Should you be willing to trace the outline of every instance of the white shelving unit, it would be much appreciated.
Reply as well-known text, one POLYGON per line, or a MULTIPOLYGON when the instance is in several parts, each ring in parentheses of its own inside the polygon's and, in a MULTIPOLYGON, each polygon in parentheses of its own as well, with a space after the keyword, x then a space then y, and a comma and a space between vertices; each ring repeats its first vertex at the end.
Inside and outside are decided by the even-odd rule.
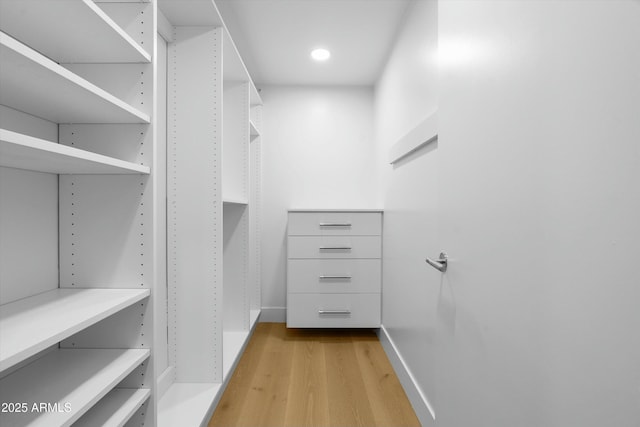
POLYGON ((260 97, 212 0, 103 0, 0 0, 0 246, 0 399, 4 402, 70 403, 70 410, 0 415, 0 426, 150 426, 201 425, 213 411, 260 315, 259 249, 260 169, 260 97))
POLYGON ((29 408, 27 412, 0 412, 0 424, 8 426, 28 425, 34 427, 68 426, 77 420, 132 371, 149 357, 151 351, 136 349, 76 349, 53 351, 30 365, 28 370, 20 370, 0 380, 0 402, 25 402, 29 408), (34 403, 38 409, 41 402, 61 405, 57 410, 33 410, 34 403))
POLYGON ((164 256, 158 249, 164 239, 161 230, 166 227, 161 213, 164 207, 162 147, 152 117, 157 103, 156 2, 99 2, 88 0, 22 1, 0 0, 0 172, 2 176, 0 207, 0 402, 27 402, 27 413, 0 413, 0 426, 67 426, 78 421, 87 425, 156 425, 156 390, 153 357, 155 311, 152 306, 155 289, 163 287, 164 256), (41 408, 40 403, 58 406, 41 408))
POLYGON ((161 0, 158 5, 173 28, 169 52, 170 87, 169 101, 169 208, 169 307, 170 325, 169 350, 171 366, 167 371, 174 381, 160 401, 159 420, 162 426, 181 424, 197 425, 206 423, 226 385, 259 317, 260 307, 252 303, 259 292, 259 264, 252 262, 250 244, 258 242, 259 229, 250 227, 250 213, 258 210, 259 193, 253 190, 252 133, 258 134, 257 128, 250 123, 250 106, 260 106, 262 102, 213 1, 191 0, 189 10, 180 7, 181 1, 161 0))
POLYGON ((144 166, 114 158, 40 139, 3 129, 0 129, 0 166, 56 174, 150 174, 149 166, 144 166))
POLYGON ((0 306, 0 371, 7 369, 44 349, 149 296, 149 289, 56 289, 12 302, 0 306))

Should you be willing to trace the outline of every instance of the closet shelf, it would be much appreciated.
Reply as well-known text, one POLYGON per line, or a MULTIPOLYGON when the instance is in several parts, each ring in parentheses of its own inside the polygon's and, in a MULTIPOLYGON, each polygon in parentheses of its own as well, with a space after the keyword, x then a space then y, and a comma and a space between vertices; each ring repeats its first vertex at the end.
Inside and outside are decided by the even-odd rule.
POLYGON ((0 1, 0 28, 13 37, 20 40, 58 63, 149 63, 152 57, 127 33, 91 0, 67 0, 61 1, 21 0, 18 8, 13 1, 0 1))
POLYGON ((150 167, 129 162, 60 144, 25 135, 0 128, 0 166, 57 174, 150 174, 150 167))
POLYGON ((223 196, 223 204, 238 205, 248 205, 248 200, 245 199, 240 197, 227 197, 223 196))
POLYGON ((250 132, 251 140, 255 139, 256 137, 260 136, 260 132, 252 121, 249 122, 250 128, 250 132))
POLYGON ((220 392, 221 384, 217 383, 173 383, 160 400, 158 404, 158 427, 191 426, 203 425, 205 416, 209 414, 218 393, 220 392))
POLYGON ((57 123, 150 123, 149 116, 86 80, 4 33, 0 31, 0 62, 2 66, 0 73, 0 104, 57 123))
POLYGON ((151 393, 150 389, 141 389, 115 388, 104 397, 75 423, 73 427, 115 426, 123 426, 139 409, 147 400, 151 393))
POLYGON ((24 368, 17 371, 0 380, 0 402, 25 402, 29 407, 27 413, 0 413, 0 425, 9 426, 27 426, 31 427, 68 426, 74 422, 102 398, 117 384, 149 357, 151 351, 139 349, 62 349, 53 351, 24 368), (32 411, 33 406, 41 403, 59 404, 58 410, 49 412, 32 411), (69 412, 64 407, 68 403, 69 412))
POLYGON ((0 372, 48 347, 149 296, 151 292, 147 289, 57 289, 5 304, 0 306, 0 372))

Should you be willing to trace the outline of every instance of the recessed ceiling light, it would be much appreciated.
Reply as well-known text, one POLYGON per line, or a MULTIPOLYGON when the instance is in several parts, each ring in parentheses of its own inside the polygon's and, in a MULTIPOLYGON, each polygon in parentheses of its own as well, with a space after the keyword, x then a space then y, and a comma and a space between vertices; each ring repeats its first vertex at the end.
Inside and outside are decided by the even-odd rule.
POLYGON ((319 48, 315 49, 311 52, 311 56, 314 60, 319 61, 325 61, 329 59, 331 55, 330 52, 326 49, 322 48, 319 48))

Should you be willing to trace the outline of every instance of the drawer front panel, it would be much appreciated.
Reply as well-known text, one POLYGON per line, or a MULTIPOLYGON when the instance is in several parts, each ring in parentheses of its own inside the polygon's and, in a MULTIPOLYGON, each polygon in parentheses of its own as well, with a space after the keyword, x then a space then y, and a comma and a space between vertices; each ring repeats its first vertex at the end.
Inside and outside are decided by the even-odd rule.
POLYGON ((351 237, 335 236, 288 236, 288 259, 306 258, 381 258, 381 236, 355 236, 351 237))
POLYGON ((381 261, 377 259, 292 259, 288 261, 287 280, 288 292, 297 293, 377 293, 381 291, 381 261))
POLYGON ((380 293, 373 294, 288 294, 287 309, 287 327, 314 328, 350 328, 369 327, 374 328, 380 326, 380 318, 381 308, 380 293))
POLYGON ((381 235, 382 223, 382 215, 378 213, 348 212, 289 212, 288 235, 322 235, 326 236, 335 235, 381 235))

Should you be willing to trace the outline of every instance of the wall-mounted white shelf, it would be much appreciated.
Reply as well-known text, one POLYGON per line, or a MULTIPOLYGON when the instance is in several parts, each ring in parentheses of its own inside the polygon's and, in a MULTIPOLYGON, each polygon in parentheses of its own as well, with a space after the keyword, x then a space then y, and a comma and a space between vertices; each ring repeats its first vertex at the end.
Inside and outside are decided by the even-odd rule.
POLYGON ((0 129, 0 166, 57 174, 150 174, 150 167, 125 161, 41 139, 3 129, 0 129))
POLYGON ((28 112, 33 115, 57 123, 150 123, 149 115, 144 113, 63 67, 27 46, 0 31, 0 61, 2 68, 0 75, 0 103, 17 110, 28 112))
POLYGON ((147 289, 55 289, 55 290, 39 294, 0 306, 0 372, 48 347, 149 296, 151 292, 147 289))
POLYGON ((104 12, 92 0, 52 1, 30 0, 21 0, 19 8, 11 1, 0 1, 0 26, 4 32, 37 50, 46 56, 59 63, 149 63, 152 57, 104 12))
POLYGON ((260 132, 252 121, 249 122, 250 128, 250 132, 251 140, 252 140, 257 137, 260 136, 260 132))
POLYGON ((69 426, 84 414, 118 383, 149 357, 151 351, 139 349, 76 349, 64 350, 60 349, 52 352, 34 362, 28 366, 0 380, 0 402, 26 402, 30 410, 26 413, 18 413, 0 412, 0 425, 17 427, 22 426, 36 427, 69 426), (46 412, 31 411, 32 405, 41 402, 62 405, 62 411, 46 412), (63 410, 65 402, 69 404, 71 410, 67 412, 63 410))
POLYGON ((389 151, 388 158, 389 163, 392 164, 416 152, 425 146, 438 139, 438 116, 437 111, 425 119, 393 145, 389 151))
POLYGON ((104 397, 75 423, 73 427, 92 427, 96 426, 109 427, 122 427, 148 399, 151 393, 150 389, 115 388, 104 397))

